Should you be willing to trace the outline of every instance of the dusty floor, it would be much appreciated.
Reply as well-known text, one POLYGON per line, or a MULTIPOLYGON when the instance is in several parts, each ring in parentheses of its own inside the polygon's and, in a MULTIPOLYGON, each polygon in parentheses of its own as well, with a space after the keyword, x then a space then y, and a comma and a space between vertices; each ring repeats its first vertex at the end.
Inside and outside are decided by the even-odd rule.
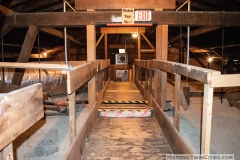
MULTIPOLYGON (((240 111, 234 107, 230 107, 226 98, 223 98, 223 104, 219 96, 214 96, 213 103, 212 131, 211 134, 211 154, 234 154, 236 159, 240 159, 240 154, 239 150, 240 144, 240 126, 239 128, 240 120, 240 111)), ((190 110, 184 111, 181 106, 180 129, 181 134, 195 153, 200 153, 200 142, 201 120, 203 97, 190 97, 190 110)), ((198 92, 203 91, 203 84, 199 83, 191 83, 189 84, 191 91, 198 92)), ((168 83, 167 90, 167 100, 173 100, 173 86, 168 83)), ((171 112, 166 112, 172 120, 173 113, 171 112)), ((172 102, 166 104, 172 110, 172 102)), ((214 90, 219 92, 222 88, 218 88, 214 90)), ((224 88, 224 90, 229 90, 232 88, 224 88)))
POLYGON ((99 117, 95 126, 90 136, 86 142, 86 146, 82 156, 82 160, 94 160, 98 159, 117 160, 144 160, 148 159, 153 160, 159 160, 164 159, 164 154, 171 154, 172 151, 168 143, 155 118, 154 117, 144 118, 103 118, 99 117))

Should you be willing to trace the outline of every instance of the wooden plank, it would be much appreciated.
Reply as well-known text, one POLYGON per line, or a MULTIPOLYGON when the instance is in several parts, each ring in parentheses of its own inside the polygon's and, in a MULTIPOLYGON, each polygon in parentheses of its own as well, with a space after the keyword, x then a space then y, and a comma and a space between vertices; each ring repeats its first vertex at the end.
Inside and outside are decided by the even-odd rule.
MULTIPOLYGON (((18 58, 18 62, 28 62, 29 58, 30 55, 35 41, 38 30, 37 27, 30 25, 27 32, 26 36, 24 40, 20 54, 18 58)), ((20 69, 16 68, 14 73, 13 76, 12 81, 11 83, 18 86, 21 86, 22 79, 24 75, 25 69, 20 69)))
POLYGON ((212 82, 212 77, 215 76, 222 74, 220 72, 220 71, 213 70, 199 67, 183 64, 174 62, 166 61, 160 61, 154 60, 154 67, 155 67, 170 73, 176 73, 193 79, 197 80, 206 84, 211 84, 212 82))
POLYGON ((101 29, 101 33, 104 34, 126 34, 139 33, 137 32, 141 33, 145 33, 145 27, 102 27, 101 29))
MULTIPOLYGON (((109 48, 112 49, 117 48, 117 49, 121 48, 125 48, 125 46, 125 45, 109 45, 109 48)), ((135 46, 131 44, 128 44, 127 46, 126 44, 126 48, 131 49, 135 48, 135 46)))
POLYGON ((76 125, 76 105, 75 92, 72 92, 74 93, 68 95, 69 107, 69 124, 70 140, 71 142, 69 143, 72 143, 74 138, 76 135, 76 130, 77 132, 76 125))
POLYGON ((0 94, 0 100, 1 104, 0 111, 0 128, 1 132, 0 141, 0 151, 10 143, 22 133, 24 132, 44 116, 43 104, 42 85, 43 84, 38 83, 10 92, 11 93, 0 94))
MULTIPOLYGON (((41 64, 37 63, 25 63, 9 62, 0 62, 0 66, 6 68, 15 68, 32 69, 42 69, 55 70, 59 70, 68 71, 72 69, 73 68, 69 65, 61 64, 51 64, 39 63, 41 64)), ((49 63, 51 63, 50 61, 49 63)))
POLYGON ((158 125, 156 120, 154 117, 142 118, 103 118, 99 117, 97 121, 96 125, 91 135, 87 141, 87 144, 82 156, 82 159, 113 159, 118 160, 123 159, 127 159, 129 160, 134 158, 137 159, 164 159, 165 154, 169 154, 172 153, 171 149, 167 142, 167 141, 158 125))
POLYGON ((174 94, 174 124, 175 128, 179 131, 180 127, 180 99, 181 83, 181 75, 177 74, 175 74, 175 79, 174 94))
POLYGON ((205 155, 209 155, 210 154, 210 150, 211 132, 212 117, 212 113, 213 95, 213 88, 209 87, 211 86, 207 84, 204 84, 204 93, 203 108, 202 125, 201 143, 201 154, 205 155))
POLYGON ((167 60, 168 52, 168 25, 157 25, 156 30, 156 59, 159 60, 167 60))
POLYGON ((101 35, 97 41, 96 46, 97 47, 101 40, 105 34, 101 34, 101 35))
POLYGON ((1 151, 0 152, 0 160, 13 160, 14 159, 13 152, 13 144, 11 143, 1 151))
POLYGON ((77 10, 96 9, 116 9, 129 8, 131 5, 131 8, 142 9, 156 9, 154 8, 163 9, 174 9, 176 8, 175 4, 175 0, 167 0, 169 1, 161 0, 152 0, 150 4, 148 1, 134 0, 129 1, 127 0, 123 0, 118 2, 111 0, 105 0, 103 4, 101 1, 87 0, 76 0, 75 3, 75 9, 77 10))
MULTIPOLYGON (((0 5, 0 11, 4 14, 14 14, 16 13, 12 10, 2 5, 0 5)), ((5 26, 1 28, 0 31, 1 34, 0 35, 4 36, 6 34, 12 30, 13 28, 6 26, 5 26)))
POLYGON ((141 33, 142 36, 149 45, 153 50, 155 53, 156 49, 155 48, 144 34, 145 33, 141 33))
POLYGON ((156 119, 164 134, 168 141, 168 142, 172 149, 174 154, 194 154, 194 153, 177 130, 173 125, 169 118, 168 117, 162 110, 153 97, 152 102, 152 107, 154 108, 155 114, 156 119))
POLYGON ((67 86, 68 94, 70 94, 74 92, 75 91, 85 83, 96 75, 97 71, 97 62, 95 61, 93 61, 91 62, 77 66, 73 67, 72 70, 67 72, 67 86))
MULTIPOLYGON (((122 11, 99 11, 97 12, 61 12, 53 13, 55 12, 41 13, 19 13, 14 15, 14 16, 10 14, 2 17, 4 21, 3 27, 7 26, 12 27, 28 27, 30 23, 35 26, 44 27, 78 27, 82 25, 96 24, 100 22, 110 23, 114 21, 114 17, 121 17, 122 11), (41 21, 38 20, 41 19, 41 21)), ((161 24, 165 25, 186 26, 224 26, 240 26, 240 12, 217 12, 205 11, 200 12, 190 11, 191 12, 183 11, 179 12, 173 11, 152 11, 152 22, 157 22, 159 26, 161 24)))
MULTIPOLYGON (((60 38, 64 38, 63 32, 60 31, 56 29, 48 27, 43 27, 45 28, 40 28, 40 31, 42 31, 49 34, 60 38)), ((75 43, 76 44, 83 46, 84 46, 86 45, 73 37, 71 35, 67 34, 67 39, 75 43)))
POLYGON ((225 75, 216 75, 212 76, 212 81, 210 85, 212 88, 217 87, 231 87, 240 86, 240 80, 239 82, 240 76, 240 74, 227 74, 225 75))

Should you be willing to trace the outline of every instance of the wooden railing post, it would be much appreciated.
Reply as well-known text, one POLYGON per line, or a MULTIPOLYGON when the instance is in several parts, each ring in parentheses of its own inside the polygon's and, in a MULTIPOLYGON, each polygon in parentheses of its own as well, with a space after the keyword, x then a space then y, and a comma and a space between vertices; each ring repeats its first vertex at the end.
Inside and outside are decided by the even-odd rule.
POLYGON ((154 74, 154 98, 159 106, 160 106, 161 102, 160 95, 160 84, 161 74, 161 70, 156 68, 155 67, 154 74))
POLYGON ((213 88, 211 88, 209 84, 204 84, 204 92, 203 109, 202 126, 201 144, 201 154, 209 155, 208 154, 210 153, 210 149, 211 131, 212 113, 213 93, 213 88))
POLYGON ((71 144, 73 141, 73 139, 76 135, 76 109, 75 96, 75 92, 72 92, 74 93, 68 95, 69 103, 69 118, 70 138, 71 144))
POLYGON ((161 94, 160 94, 161 96, 160 101, 162 102, 160 103, 161 105, 162 110, 166 110, 166 101, 167 87, 167 72, 162 71, 160 72, 161 74, 160 78, 161 76, 160 84, 161 82, 160 86, 161 90, 161 94))
POLYGON ((148 70, 149 69, 145 68, 145 86, 144 86, 147 91, 148 89, 148 70))
POLYGON ((175 128, 179 131, 180 115, 180 95, 181 91, 180 93, 181 89, 181 75, 177 74, 175 74, 175 79, 174 94, 174 124, 175 128))
POLYGON ((152 93, 152 79, 153 71, 151 70, 149 70, 149 88, 148 89, 149 93, 153 94, 152 93))

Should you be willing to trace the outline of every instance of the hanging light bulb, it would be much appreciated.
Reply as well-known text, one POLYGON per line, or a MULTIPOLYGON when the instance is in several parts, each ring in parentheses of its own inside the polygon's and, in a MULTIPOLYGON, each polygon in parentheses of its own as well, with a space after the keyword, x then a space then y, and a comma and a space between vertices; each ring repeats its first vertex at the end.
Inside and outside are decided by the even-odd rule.
POLYGON ((132 33, 132 37, 135 38, 139 37, 138 36, 138 33, 132 33))
POLYGON ((212 57, 209 57, 208 60, 209 63, 212 62, 213 58, 212 60, 212 57))
POLYGON ((45 58, 47 55, 46 50, 43 54, 45 58))

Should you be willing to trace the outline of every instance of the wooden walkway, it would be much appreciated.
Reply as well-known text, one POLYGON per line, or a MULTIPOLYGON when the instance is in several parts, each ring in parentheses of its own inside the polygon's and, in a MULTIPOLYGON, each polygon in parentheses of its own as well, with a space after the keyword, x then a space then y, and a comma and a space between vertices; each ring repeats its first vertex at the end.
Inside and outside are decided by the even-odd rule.
POLYGON ((87 139, 85 149, 81 158, 81 159, 86 160, 123 160, 158 160, 165 159, 164 156, 166 154, 172 154, 172 151, 165 137, 157 123, 154 117, 142 118, 105 118, 99 117, 93 130, 89 138, 87 139))
MULTIPOLYGON (((165 159, 164 156, 166 154, 171 154, 172 151, 167 141, 156 120, 153 116, 145 118, 112 118, 98 117, 97 121, 90 136, 86 142, 86 146, 81 159, 86 160, 94 160, 98 159, 111 160, 139 160, 137 159, 146 160, 144 159, 153 160, 158 160, 165 159)), ((104 100, 121 101, 129 101, 144 100, 142 96, 137 88, 134 83, 124 82, 111 82, 107 90, 104 100)), ((115 109, 117 105, 118 108, 127 109, 145 109, 147 106, 144 104, 117 104, 104 104, 100 106, 100 108, 115 109)))
MULTIPOLYGON (((144 101, 144 99, 136 86, 133 82, 111 82, 108 87, 104 98, 105 101, 144 101)), ((119 110, 143 110, 147 108, 148 108, 146 104, 102 104, 99 108, 99 109, 106 110, 118 109, 119 110)))

